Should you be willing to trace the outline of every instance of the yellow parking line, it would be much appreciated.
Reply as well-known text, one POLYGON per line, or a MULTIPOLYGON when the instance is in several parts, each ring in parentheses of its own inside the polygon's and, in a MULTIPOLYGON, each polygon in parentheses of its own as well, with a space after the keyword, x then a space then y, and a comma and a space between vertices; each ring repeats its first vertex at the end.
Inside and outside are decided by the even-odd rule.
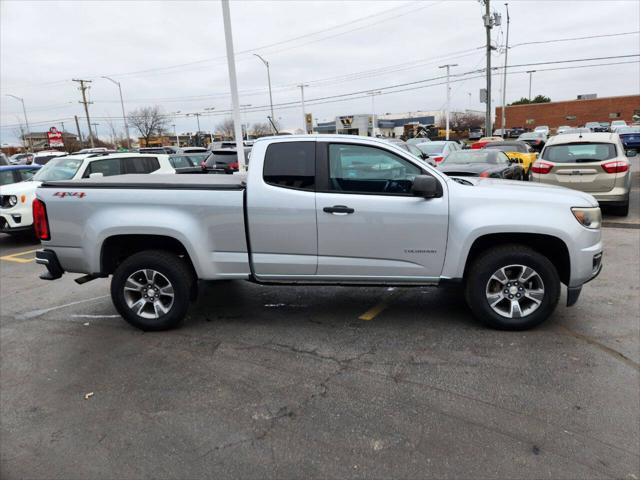
POLYGON ((393 298, 397 296, 400 293, 397 291, 395 291, 389 295, 379 303, 358 317, 359 320, 369 321, 372 320, 389 306, 393 298))
POLYGON ((34 249, 32 250, 24 251, 0 257, 0 260, 8 261, 18 263, 29 263, 35 260, 35 257, 26 259, 24 258, 18 258, 28 254, 34 253, 39 249, 34 249))

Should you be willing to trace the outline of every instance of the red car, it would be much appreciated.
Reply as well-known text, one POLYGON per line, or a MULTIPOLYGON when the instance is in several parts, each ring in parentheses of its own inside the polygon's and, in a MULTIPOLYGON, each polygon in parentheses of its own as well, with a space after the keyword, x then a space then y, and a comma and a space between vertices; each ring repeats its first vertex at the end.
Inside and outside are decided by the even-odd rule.
POLYGON ((484 148, 488 143, 504 140, 500 137, 490 136, 492 137, 483 137, 478 140, 478 141, 473 143, 470 148, 473 149, 480 149, 484 148))

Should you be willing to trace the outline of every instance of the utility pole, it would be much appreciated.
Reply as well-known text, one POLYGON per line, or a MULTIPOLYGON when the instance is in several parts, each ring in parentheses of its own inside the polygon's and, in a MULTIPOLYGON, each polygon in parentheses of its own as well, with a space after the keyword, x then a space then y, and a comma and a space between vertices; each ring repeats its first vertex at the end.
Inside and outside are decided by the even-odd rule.
POLYGON ((532 71, 527 71, 525 72, 529 74, 529 90, 528 99, 531 100, 532 92, 532 74, 536 72, 536 70, 530 70, 532 71))
POLYGON ((449 140, 450 128, 450 71, 450 67, 458 66, 458 64, 447 64, 437 67, 440 68, 446 68, 446 87, 447 91, 446 110, 446 140, 449 140))
POLYGON ((81 145, 82 145, 83 140, 81 132, 77 115, 74 115, 75 122, 78 136, 78 139, 81 145))
POLYGON ((93 127, 94 125, 94 130, 96 139, 99 139, 98 134, 97 126, 98 128, 99 124, 97 123, 92 123, 93 127))
POLYGON ((8 96, 18 100, 22 103, 23 111, 24 116, 25 120, 27 140, 28 148, 29 146, 29 151, 32 151, 32 141, 30 133, 30 129, 28 121, 24 99, 20 97, 13 95, 9 94, 5 94, 8 96))
POLYGON ((468 92, 469 100, 469 110, 471 109, 472 103, 472 93, 470 92, 468 92))
POLYGON ((308 86, 309 85, 303 83, 298 85, 298 86, 301 90, 301 100, 302 112, 303 126, 303 130, 305 134, 308 133, 306 123, 305 103, 304 96, 304 87, 308 86))
POLYGON ((95 147, 94 140, 91 128, 90 116, 89 115, 88 104, 92 103, 94 102, 88 102, 86 98, 86 90, 91 87, 87 87, 86 83, 90 83, 93 81, 89 80, 73 79, 72 81, 80 83, 80 88, 82 95, 83 100, 78 103, 83 103, 85 111, 89 133, 90 146, 93 148, 95 147))
POLYGON ((118 82, 106 76, 101 77, 110 81, 118 86, 121 104, 122 113, 127 140, 127 145, 128 149, 131 149, 130 137, 128 125, 126 117, 121 86, 120 82, 118 82))
POLYGON ((229 0, 221 0, 223 15, 226 49, 230 86, 232 99, 234 123, 234 129, 237 153, 238 167, 240 174, 246 173, 246 167, 243 142, 242 137, 241 118, 239 107, 239 99, 236 74, 235 59, 232 30, 229 4, 229 0))
POLYGON ((266 66, 268 79, 269 96, 270 104, 270 108, 271 118, 274 118, 273 104, 272 97, 272 91, 270 75, 270 67, 268 61, 267 61, 261 56, 257 54, 252 54, 255 56, 259 58, 264 64, 266 66))
POLYGON ((501 121, 501 135, 503 139, 505 138, 506 118, 506 91, 507 71, 508 61, 509 39, 509 31, 510 19, 508 7, 508 3, 505 3, 507 20, 506 37, 505 55, 504 64, 503 79, 502 98, 501 121))
POLYGON ((485 7, 485 14, 483 17, 486 33, 486 87, 487 93, 485 119, 485 135, 489 136, 492 134, 491 107, 491 55, 492 51, 491 40, 491 30, 493 26, 493 21, 490 10, 490 0, 483 0, 485 7))
POLYGON ((377 91, 368 92, 367 95, 371 96, 372 102, 372 137, 376 138, 376 133, 375 106, 375 95, 379 95, 383 92, 379 90, 377 91))
POLYGON ((176 138, 176 145, 179 149, 180 146, 179 137, 177 133, 176 126, 176 124, 172 124, 172 126, 174 129, 174 134, 176 138))

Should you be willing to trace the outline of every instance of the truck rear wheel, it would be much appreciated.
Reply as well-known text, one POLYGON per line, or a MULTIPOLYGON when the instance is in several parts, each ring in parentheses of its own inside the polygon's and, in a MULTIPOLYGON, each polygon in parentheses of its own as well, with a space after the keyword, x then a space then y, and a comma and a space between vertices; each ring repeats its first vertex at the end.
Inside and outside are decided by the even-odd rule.
POLYGON ((148 250, 134 254, 121 263, 114 272, 111 284, 111 297, 116 308, 126 321, 137 328, 147 331, 160 331, 177 327, 183 320, 187 312, 195 281, 193 274, 185 261, 173 253, 160 250, 148 250))
POLYGON ((524 330, 537 326, 549 317, 558 303, 560 292, 560 280, 556 269, 549 259, 528 247, 520 245, 504 245, 490 250, 480 255, 470 268, 466 279, 465 294, 467 302, 474 315, 484 323, 494 328, 506 330, 524 330))

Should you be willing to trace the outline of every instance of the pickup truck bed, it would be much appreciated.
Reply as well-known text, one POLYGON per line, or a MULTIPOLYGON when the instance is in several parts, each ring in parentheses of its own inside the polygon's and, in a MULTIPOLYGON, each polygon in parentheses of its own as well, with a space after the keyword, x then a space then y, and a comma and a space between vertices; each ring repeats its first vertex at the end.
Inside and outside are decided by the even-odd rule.
POLYGON ((96 188, 105 189, 113 188, 122 189, 164 189, 175 190, 179 189, 196 190, 243 190, 246 186, 246 175, 218 175, 214 174, 206 175, 161 175, 130 174, 114 176, 90 178, 86 179, 51 182, 44 182, 40 188, 76 188, 80 187, 84 189, 96 188))

